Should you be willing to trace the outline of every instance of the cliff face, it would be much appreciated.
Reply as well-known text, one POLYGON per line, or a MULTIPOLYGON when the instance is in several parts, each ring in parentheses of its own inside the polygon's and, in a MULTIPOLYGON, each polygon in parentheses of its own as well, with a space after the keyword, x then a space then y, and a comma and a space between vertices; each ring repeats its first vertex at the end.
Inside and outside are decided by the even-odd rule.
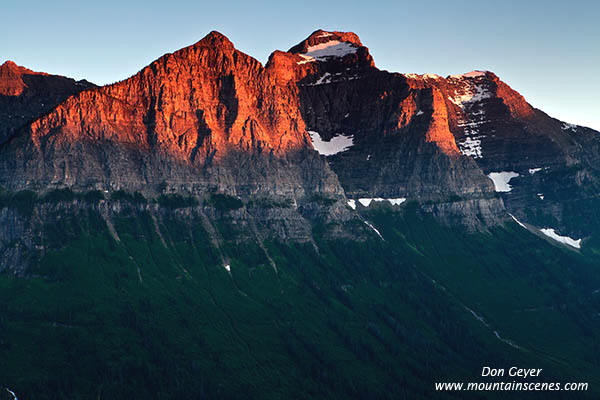
POLYGON ((258 61, 236 50, 227 38, 215 31, 196 44, 160 58, 134 76, 119 83, 88 92, 75 97, 32 125, 32 140, 38 146, 49 141, 106 140, 126 144, 134 144, 140 148, 168 153, 178 158, 201 164, 214 157, 220 158, 228 149, 255 150, 280 153, 301 147, 304 129, 292 97, 288 92, 289 88, 277 87, 273 74, 269 74, 258 61))
POLYGON ((413 200, 433 202, 440 218, 450 223, 461 222, 474 227, 483 220, 492 224, 502 220, 503 202, 495 197, 493 185, 473 160, 461 154, 451 128, 453 109, 447 101, 443 88, 409 79, 403 75, 377 70, 368 51, 352 36, 346 37, 336 32, 317 31, 289 51, 298 56, 297 66, 302 72, 298 81, 302 115, 309 130, 317 133, 321 141, 330 141, 343 136, 352 138, 352 147, 328 156, 328 160, 337 175, 349 198, 405 198, 413 200), (458 198, 464 202, 458 205, 458 198))
MULTIPOLYGON (((206 225, 228 226, 229 236, 209 228, 215 242, 272 239, 311 242, 314 224, 326 224, 331 236, 360 238, 366 229, 363 223, 352 232, 339 227, 358 219, 347 207, 343 189, 325 159, 312 149, 299 110, 297 88, 284 65, 266 68, 254 59, 236 50, 228 39, 214 31, 196 44, 160 58, 134 76, 119 83, 82 92, 69 98, 35 121, 0 149, 0 185, 13 192, 26 189, 43 193, 66 186, 79 194, 98 189, 106 198, 92 206, 82 201, 66 201, 61 207, 46 203, 45 197, 38 198, 30 213, 16 225, 8 222, 16 215, 14 209, 5 211, 0 250, 17 269, 22 269, 27 257, 38 257, 47 250, 34 247, 40 228, 62 212, 77 215, 88 211, 101 212, 108 224, 121 213, 121 204, 111 196, 115 191, 140 192, 149 199, 172 194, 197 199, 198 203, 175 212, 193 215, 189 222, 201 220, 206 225), (212 201, 211 194, 218 193, 238 205, 223 210, 212 201)), ((149 202, 138 211, 159 219, 161 212, 175 213, 163 205, 149 202)))
POLYGON ((72 97, 30 125, 29 130, 4 150, 8 153, 18 153, 18 157, 4 157, 3 186, 15 189, 66 185, 82 189, 128 189, 151 193, 164 183, 173 190, 197 193, 211 188, 237 194, 248 194, 258 191, 270 191, 274 194, 303 195, 304 187, 314 191, 327 191, 339 196, 343 192, 327 165, 309 147, 303 121, 300 116, 295 85, 281 78, 281 71, 276 68, 265 69, 258 61, 236 50, 228 39, 215 31, 196 44, 160 58, 134 76, 119 83, 84 92, 72 97))
POLYGON ((51 110, 68 97, 95 86, 87 81, 77 81, 65 77, 36 72, 20 66, 10 60, 0 66, 0 145, 14 135, 17 130, 38 117, 51 110))
MULTIPOLYGON (((350 199, 385 198, 413 200, 448 224, 462 224, 477 229, 507 221, 505 206, 521 218, 526 218, 526 210, 534 206, 552 216, 557 227, 569 229, 563 208, 568 193, 578 199, 593 198, 598 180, 598 139, 594 131, 561 123, 535 109, 491 72, 476 71, 447 77, 391 73, 377 69, 369 51, 354 33, 317 31, 288 51, 274 51, 266 65, 241 52, 223 35, 214 31, 192 46, 164 55, 132 77, 112 85, 95 88, 63 78, 39 75, 40 81, 54 82, 50 91, 56 102, 44 113, 32 105, 26 112, 35 118, 0 148, 0 185, 12 191, 27 189, 43 192, 65 186, 81 192, 92 190, 140 192, 149 198, 171 193, 204 197, 209 193, 225 193, 243 201, 246 213, 235 213, 237 219, 269 236, 272 226, 275 237, 310 240, 310 226, 316 221, 337 224, 336 235, 357 236, 339 227, 349 221, 360 221, 361 205, 357 210, 350 199), (513 192, 500 192, 487 174, 508 171, 518 174, 511 182, 513 192), (292 205, 268 212, 252 206, 257 200, 292 205), (539 203, 541 191, 551 193, 544 203, 539 203)), ((3 97, 22 98, 32 88, 25 77, 38 75, 6 63, 0 81, 3 97)), ((11 108, 3 118, 13 117, 18 112, 11 108)), ((541 223, 540 219, 530 218, 528 222, 541 223)))
MULTIPOLYGON (((474 160, 485 174, 509 173, 515 176, 510 181, 510 187, 499 192, 508 210, 522 220, 538 226, 550 226, 576 237, 585 237, 592 232, 595 218, 583 224, 578 215, 585 209, 596 208, 595 199, 600 189, 598 169, 600 165, 599 148, 600 138, 597 132, 587 128, 565 123, 552 118, 528 104, 522 96, 503 82, 493 73, 486 71, 473 71, 466 74, 446 77, 407 75, 410 80, 420 87, 434 86, 444 93, 449 111, 449 125, 462 154, 474 160)), ((586 220, 592 215, 586 211, 586 220)))

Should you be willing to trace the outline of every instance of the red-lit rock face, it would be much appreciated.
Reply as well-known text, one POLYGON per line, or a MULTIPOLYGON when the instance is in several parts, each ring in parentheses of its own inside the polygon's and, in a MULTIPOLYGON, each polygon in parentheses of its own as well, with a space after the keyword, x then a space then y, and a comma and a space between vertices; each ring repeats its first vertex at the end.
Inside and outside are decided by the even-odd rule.
POLYGON ((458 155, 459 151, 455 141, 454 137, 450 131, 448 121, 448 112, 443 94, 439 89, 435 88, 432 91, 432 107, 433 111, 431 115, 431 119, 426 134, 426 141, 435 143, 443 152, 449 155, 458 155))
MULTIPOLYGON (((160 58, 134 76, 118 83, 82 93, 62 104, 48 115, 34 122, 31 127, 32 139, 36 145, 76 140, 104 140, 135 145, 143 149, 164 151, 188 161, 197 162, 221 157, 231 149, 267 151, 280 154, 309 145, 304 122, 298 88, 307 85, 319 85, 335 79, 356 86, 352 80, 371 79, 374 87, 392 78, 378 76, 372 58, 355 34, 319 30, 287 52, 274 52, 265 68, 251 57, 236 50, 231 42, 219 33, 213 32, 196 44, 160 58)), ((439 80, 407 80, 408 85, 394 77, 392 86, 383 90, 363 89, 363 104, 353 101, 354 112, 369 110, 367 124, 384 133, 404 128, 414 121, 427 125, 423 131, 424 141, 436 144, 447 155, 458 155, 458 148, 450 129, 456 122, 457 109, 445 101, 448 96, 460 96, 461 85, 445 83, 441 85, 439 80), (423 107, 430 107, 429 119, 418 118, 423 112, 423 107), (422 107, 418 101, 426 101, 427 105, 422 107)), ((515 114, 525 114, 530 106, 494 76, 498 91, 508 99, 515 114)), ((5 79, 6 90, 16 94, 20 89, 13 79, 5 79)))
POLYGON ((236 50, 231 42, 221 34, 213 32, 196 44, 160 58, 131 78, 115 84, 84 93, 64 103, 53 112, 31 125, 34 142, 82 139, 105 140, 138 145, 149 150, 162 150, 193 161, 196 157, 221 156, 230 148, 245 150, 250 148, 278 153, 300 146, 304 143, 304 127, 300 118, 292 87, 287 87, 285 79, 278 79, 279 71, 266 71, 258 61, 236 50))
POLYGON ((0 144, 12 136, 16 131, 32 120, 49 111, 69 96, 94 86, 88 82, 82 81, 78 82, 68 78, 34 71, 17 65, 10 60, 0 66, 0 144))
POLYGON ((26 68, 18 66, 18 65, 11 61, 7 61, 0 66, 0 96, 17 96, 21 95, 27 86, 23 79, 23 75, 47 75, 42 73, 37 73, 26 68))

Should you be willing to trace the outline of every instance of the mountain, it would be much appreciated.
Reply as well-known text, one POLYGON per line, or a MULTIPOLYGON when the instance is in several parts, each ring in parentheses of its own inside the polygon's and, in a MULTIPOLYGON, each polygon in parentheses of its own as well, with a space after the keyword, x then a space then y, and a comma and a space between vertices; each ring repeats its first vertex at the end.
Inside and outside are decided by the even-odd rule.
POLYGON ((20 66, 11 61, 7 61, 0 66, 0 143, 4 142, 10 138, 16 130, 51 110, 70 96, 96 86, 86 81, 77 81, 65 77, 36 72, 20 66))
POLYGON ((589 397, 598 395, 600 278, 599 132, 564 123, 538 110, 489 70, 448 76, 393 73, 381 70, 355 33, 318 30, 287 51, 274 51, 265 65, 238 50, 223 34, 213 31, 197 43, 161 57, 128 79, 103 87, 31 71, 7 62, 0 69, 0 260, 0 382, 25 398, 461 398, 458 392, 434 392, 434 381, 479 381, 482 365, 521 365, 544 369, 543 381, 589 381, 589 397))

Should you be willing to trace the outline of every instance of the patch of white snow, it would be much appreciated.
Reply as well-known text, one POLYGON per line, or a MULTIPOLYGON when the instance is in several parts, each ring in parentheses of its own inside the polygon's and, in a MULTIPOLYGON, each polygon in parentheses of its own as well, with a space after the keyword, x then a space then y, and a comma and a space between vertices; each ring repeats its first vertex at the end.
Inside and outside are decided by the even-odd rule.
POLYGON ((386 201, 390 203, 392 205, 400 205, 407 200, 405 199, 407 198, 360 198, 358 201, 365 207, 369 207, 372 202, 382 202, 386 201))
POLYGON ((308 131, 309 135, 310 135, 313 147, 319 154, 327 156, 332 155, 348 150, 353 144, 353 136, 349 135, 348 136, 341 134, 332 138, 330 141, 325 141, 321 139, 319 133, 312 131, 308 131))
POLYGON ((484 76, 486 75, 486 71, 473 70, 475 71, 467 72, 469 73, 460 74, 450 75, 450 78, 458 79, 465 78, 472 78, 484 76))
POLYGON ((394 199, 386 199, 393 205, 401 205, 402 203, 406 201, 406 198, 396 198, 394 199))
POLYGON ((485 136, 475 136, 474 137, 468 136, 464 139, 457 142, 459 149, 463 155, 470 156, 474 158, 483 158, 483 155, 481 145, 481 138, 485 136))
POLYGON ((581 248, 581 243, 582 239, 578 239, 576 240, 571 238, 567 236, 562 236, 557 233, 554 229, 550 228, 544 228, 540 230, 540 231, 547 236, 557 241, 568 245, 578 249, 581 248))
POLYGON ((467 88, 466 88, 463 94, 457 94, 453 97, 455 98, 449 97, 450 101, 462 108, 464 107, 466 103, 474 103, 492 97, 491 93, 484 87, 480 84, 474 84, 467 88))
POLYGON ((438 74, 427 73, 422 75, 414 73, 405 73, 407 74, 402 74, 406 77, 413 79, 441 79, 441 76, 437 75, 438 74))
POLYGON ((362 221, 369 227, 383 240, 384 240, 383 236, 381 234, 372 224, 365 220, 362 221))
POLYGON ((356 208, 356 201, 353 199, 351 199, 347 201, 348 206, 350 206, 354 211, 356 208))
POLYGON ((529 174, 533 175, 534 174, 542 170, 542 168, 530 168, 529 170, 529 174))
POLYGON ((496 192, 509 192, 513 189, 509 184, 511 179, 519 176, 519 174, 515 172, 510 171, 506 172, 506 171, 500 172, 493 172, 487 175, 493 181, 496 192))
POLYGON ((318 61, 326 61, 330 57, 343 57, 349 54, 356 53, 357 47, 351 43, 347 42, 341 42, 337 40, 333 40, 308 47, 307 52, 298 55, 304 59, 296 63, 301 64, 318 61))
POLYGON ((331 81, 327 78, 332 75, 329 72, 325 72, 325 74, 317 80, 314 84, 315 85, 319 85, 324 83, 328 83, 331 81))
POLYGON ((527 229, 527 227, 522 223, 513 215, 509 213, 509 214, 514 221, 519 225, 524 228, 527 229))

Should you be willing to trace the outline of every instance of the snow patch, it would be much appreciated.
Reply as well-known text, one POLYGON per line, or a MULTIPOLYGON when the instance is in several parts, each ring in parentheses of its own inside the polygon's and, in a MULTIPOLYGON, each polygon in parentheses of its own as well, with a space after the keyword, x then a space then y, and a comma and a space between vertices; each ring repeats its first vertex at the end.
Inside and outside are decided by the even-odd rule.
POLYGON ((547 236, 557 241, 568 245, 578 249, 581 248, 581 243, 582 239, 578 239, 576 240, 571 238, 567 236, 562 236, 557 233, 554 229, 550 228, 544 228, 540 230, 540 231, 547 236))
POLYGON ((464 74, 460 74, 450 75, 450 78, 458 79, 467 78, 472 78, 484 76, 487 75, 485 71, 474 70, 474 71, 469 72, 464 74))
POLYGON ((423 114, 425 113, 421 110, 417 110, 419 111, 415 114, 418 116, 423 114))
POLYGON ((372 202, 382 202, 386 201, 390 203, 392 205, 400 205, 407 200, 405 199, 407 198, 361 198, 357 201, 365 207, 369 207, 372 202))
POLYGON ((474 137, 468 136, 464 139, 457 142, 459 149, 463 155, 470 156, 474 158, 483 158, 483 155, 481 145, 481 138, 485 136, 475 136, 474 137))
POLYGON ((569 123, 563 122, 562 125, 561 129, 563 130, 567 130, 576 131, 578 127, 577 125, 569 123))
POLYGON ((317 80, 314 84, 315 85, 320 85, 326 83, 330 83, 330 81, 328 78, 332 75, 328 72, 325 72, 325 74, 317 80))
POLYGON ((493 182, 496 192, 509 192, 513 189, 509 184, 511 179, 519 176, 519 174, 515 172, 509 171, 507 172, 504 171, 500 172, 493 172, 487 175, 493 182))
POLYGON ((348 136, 341 134, 332 138, 330 141, 325 141, 321 139, 319 133, 312 131, 308 131, 312 142, 313 147, 319 154, 327 156, 337 154, 344 151, 348 150, 353 144, 353 136, 348 134, 348 136))
POLYGON ((482 71, 472 71, 472 72, 460 75, 450 75, 449 79, 460 81, 458 86, 459 90, 455 91, 454 97, 448 97, 449 100, 458 106, 464 109, 466 105, 471 105, 479 102, 485 99, 492 97, 492 93, 488 89, 489 84, 486 80, 472 79, 473 78, 485 76, 486 73, 482 71))
POLYGON ((356 53, 357 47, 351 43, 347 42, 341 42, 337 40, 333 40, 308 47, 307 52, 298 55, 304 59, 300 61, 296 64, 301 64, 318 61, 325 61, 331 57, 343 57, 349 54, 356 53))
POLYGON ((347 201, 348 206, 350 206, 354 211, 356 208, 356 201, 352 199, 351 199, 347 201))
POLYGON ((407 198, 397 198, 395 199, 386 199, 393 205, 400 205, 407 200, 405 199, 407 198))
POLYGON ((541 193, 537 193, 537 196, 542 200, 544 200, 544 195, 541 193))
POLYGON ((488 98, 492 97, 491 93, 484 87, 480 84, 474 84, 467 88, 463 94, 456 94, 453 98, 449 96, 449 100, 458 106, 464 108, 465 104, 470 103, 475 103, 488 98))
POLYGON ((12 396, 13 400, 18 400, 18 398, 14 392, 7 388, 6 387, 7 392, 12 396))
POLYGON ((384 240, 383 236, 381 234, 372 224, 365 220, 362 221, 369 227, 383 240, 384 240))
POLYGON ((489 122, 489 119, 486 118, 485 113, 483 109, 473 110, 469 106, 469 112, 465 113, 466 119, 459 119, 457 122, 457 126, 463 130, 465 136, 462 140, 458 140, 457 144, 462 154, 474 158, 483 158, 482 139, 487 136, 479 134, 479 127, 489 122))
POLYGON ((230 264, 227 264, 223 266, 228 272, 231 272, 231 269, 230 264))
POLYGON ((527 229, 527 227, 522 223, 513 215, 509 213, 509 214, 514 221, 519 225, 524 228, 527 229))
POLYGON ((542 168, 530 168, 529 170, 529 174, 533 175, 534 174, 542 170, 542 168))
MULTIPOLYGON (((333 83, 358 79, 362 77, 357 75, 351 76, 345 75, 341 72, 336 73, 332 74, 326 71, 323 76, 319 77, 314 83, 304 84, 300 86, 314 86, 333 83)), ((348 113, 344 118, 347 118, 348 113)))
POLYGON ((441 79, 442 77, 436 74, 428 73, 422 75, 414 73, 407 73, 403 76, 413 79, 433 79, 438 80, 436 79, 441 79))

